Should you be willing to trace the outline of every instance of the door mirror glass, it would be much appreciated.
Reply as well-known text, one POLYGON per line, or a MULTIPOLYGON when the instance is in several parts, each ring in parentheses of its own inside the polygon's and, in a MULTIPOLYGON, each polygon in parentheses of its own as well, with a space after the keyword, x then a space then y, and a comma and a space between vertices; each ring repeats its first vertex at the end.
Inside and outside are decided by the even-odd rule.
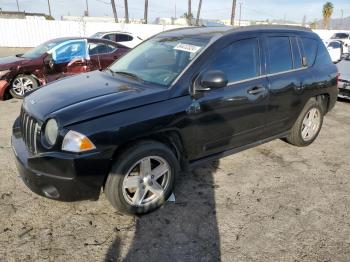
POLYGON ((203 73, 200 77, 200 86, 195 89, 199 91, 204 91, 213 89, 220 88, 227 86, 228 80, 226 75, 223 71, 219 70, 211 70, 203 73))

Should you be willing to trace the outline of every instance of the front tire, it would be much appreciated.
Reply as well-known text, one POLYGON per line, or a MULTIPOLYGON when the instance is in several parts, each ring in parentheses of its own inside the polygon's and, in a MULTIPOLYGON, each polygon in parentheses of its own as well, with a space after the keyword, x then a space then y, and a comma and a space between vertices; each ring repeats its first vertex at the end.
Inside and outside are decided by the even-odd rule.
POLYGON ((119 156, 114 164, 105 184, 105 193, 112 206, 123 212, 131 214, 144 214, 152 211, 162 206, 169 197, 173 190, 174 186, 175 176, 179 171, 179 164, 173 152, 166 145, 153 141, 142 141, 130 147, 119 156))
POLYGON ((10 88, 9 91, 13 98, 14 97, 22 100, 26 92, 30 91, 38 87, 39 86, 37 80, 33 77, 29 75, 25 75, 21 74, 14 78, 14 80, 13 80, 10 88))
POLYGON ((287 142, 293 145, 301 147, 310 145, 317 137, 322 127, 324 114, 322 102, 318 101, 314 98, 311 98, 306 104, 304 108, 293 126, 291 132, 287 138, 287 142))

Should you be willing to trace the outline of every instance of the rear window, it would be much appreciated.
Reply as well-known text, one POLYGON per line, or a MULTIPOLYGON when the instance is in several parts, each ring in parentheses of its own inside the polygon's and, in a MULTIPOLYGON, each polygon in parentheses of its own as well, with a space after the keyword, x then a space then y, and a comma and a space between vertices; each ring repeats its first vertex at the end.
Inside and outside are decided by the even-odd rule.
POLYGON ((349 38, 349 34, 345 33, 336 33, 330 38, 333 39, 345 39, 349 38))
POLYGON ((292 53, 291 52, 289 37, 268 37, 267 40, 267 44, 269 52, 269 65, 270 73, 276 73, 286 71, 293 69, 292 53))
POLYGON ((314 39, 303 37, 301 39, 301 44, 303 48, 305 59, 306 57, 306 64, 307 66, 311 66, 314 64, 317 52, 318 43, 319 42, 314 39))
POLYGON ((316 62, 317 65, 326 65, 333 64, 332 60, 331 59, 328 51, 324 44, 321 42, 319 42, 318 47, 316 62))

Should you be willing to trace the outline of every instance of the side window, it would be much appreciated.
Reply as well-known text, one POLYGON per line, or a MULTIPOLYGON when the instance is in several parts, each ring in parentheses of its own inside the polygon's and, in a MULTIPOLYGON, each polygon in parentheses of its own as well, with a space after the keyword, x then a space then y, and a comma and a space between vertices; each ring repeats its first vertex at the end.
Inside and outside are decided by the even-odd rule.
POLYGON ((114 41, 119 42, 131 41, 133 38, 131 36, 124 34, 116 34, 116 40, 114 41))
POLYGON ((101 43, 89 43, 89 55, 91 55, 104 54, 113 52, 116 48, 115 46, 109 44, 101 43))
POLYGON ((328 46, 329 47, 337 49, 335 48, 341 48, 341 46, 339 42, 332 41, 334 42, 330 42, 328 46))
POLYGON ((108 34, 104 36, 103 35, 103 39, 114 41, 116 41, 115 38, 116 40, 116 35, 114 34, 108 34))
POLYGON ((269 65, 270 73, 276 73, 291 70, 293 67, 292 57, 289 37, 268 37, 267 40, 267 44, 269 56, 269 65))
POLYGON ((292 49, 293 57, 294 67, 295 69, 302 68, 302 58, 301 51, 296 38, 294 37, 291 38, 292 49))
POLYGON ((302 37, 301 40, 304 52, 304 56, 306 57, 306 62, 307 66, 311 66, 314 64, 317 52, 317 50, 318 44, 316 40, 310 38, 302 37))
POLYGON ((224 72, 227 76, 229 82, 234 82, 243 80, 258 76, 260 75, 259 53, 258 42, 256 38, 251 38, 253 39, 240 40, 223 49, 217 54, 215 59, 212 63, 207 70, 220 70, 224 72))
POLYGON ((87 56, 86 47, 86 42, 87 41, 84 40, 80 41, 71 41, 65 42, 57 46, 53 51, 52 56, 56 63, 67 63, 71 61, 72 59, 77 58, 84 58, 87 56))

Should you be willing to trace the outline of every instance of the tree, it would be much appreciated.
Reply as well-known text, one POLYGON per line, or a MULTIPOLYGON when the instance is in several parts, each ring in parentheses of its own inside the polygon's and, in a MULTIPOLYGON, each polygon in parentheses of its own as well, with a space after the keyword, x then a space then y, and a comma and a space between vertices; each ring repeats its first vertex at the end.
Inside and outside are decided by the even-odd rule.
POLYGON ((235 12, 236 8, 236 0, 233 0, 232 4, 231 17, 231 21, 230 23, 233 27, 234 25, 235 12))
POLYGON ((111 0, 111 3, 114 17, 115 21, 115 23, 118 23, 118 19, 116 7, 115 2, 115 0, 111 0))
POLYGON ((199 25, 199 21, 201 8, 202 4, 202 0, 199 0, 199 4, 197 12, 196 23, 197 27, 199 25))
POLYGON ((324 29, 329 29, 330 19, 333 13, 334 7, 332 3, 330 2, 326 2, 323 6, 322 15, 323 13, 323 23, 324 29))
POLYGON ((148 0, 145 0, 144 16, 144 23, 147 24, 148 22, 148 0))
POLYGON ((191 13, 188 14, 187 12, 185 13, 181 16, 181 18, 185 18, 187 20, 189 25, 190 25, 190 22, 188 21, 192 21, 193 18, 193 14, 191 13))
POLYGON ((188 0, 188 10, 187 15, 188 13, 187 22, 188 20, 188 25, 191 25, 192 23, 193 15, 191 11, 191 0, 188 0), (192 15, 191 17, 189 16, 192 15))
POLYGON ((124 0, 125 15, 125 23, 129 23, 129 19, 128 8, 128 1, 126 0, 124 0))

